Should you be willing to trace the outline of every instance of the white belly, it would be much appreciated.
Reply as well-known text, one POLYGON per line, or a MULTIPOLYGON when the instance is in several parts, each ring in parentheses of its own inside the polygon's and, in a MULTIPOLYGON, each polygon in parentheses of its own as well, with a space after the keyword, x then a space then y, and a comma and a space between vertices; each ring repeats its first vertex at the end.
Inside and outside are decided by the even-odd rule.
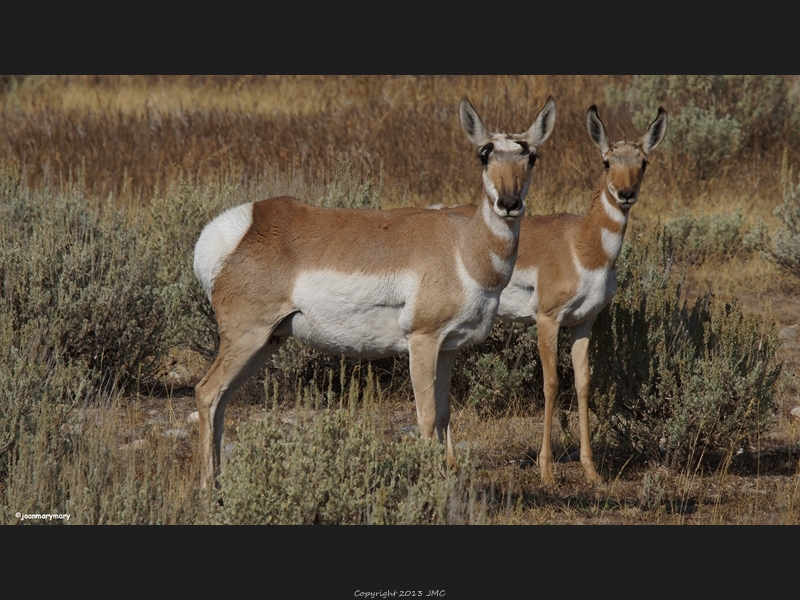
POLYGON ((293 307, 298 311, 290 317, 292 335, 318 349, 329 353, 368 358, 388 356, 408 351, 407 335, 411 324, 413 306, 418 286, 417 278, 411 274, 389 275, 350 275, 329 271, 306 272, 299 276, 292 294, 293 307))
MULTIPOLYGON (((275 332, 280 335, 290 334, 307 344, 327 353, 367 358, 383 357, 408 352, 408 335, 412 333, 415 305, 418 301, 419 285, 418 276, 410 272, 384 275, 352 275, 329 271, 314 271, 301 274, 296 281, 292 296, 292 307, 294 311, 275 332)), ((463 293, 460 307, 447 322, 438 324, 442 350, 455 350, 485 340, 491 330, 499 304, 499 292, 485 290, 471 280, 459 262, 459 280, 452 283, 460 286, 463 293)), ((428 303, 437 301, 429 298, 428 303)))

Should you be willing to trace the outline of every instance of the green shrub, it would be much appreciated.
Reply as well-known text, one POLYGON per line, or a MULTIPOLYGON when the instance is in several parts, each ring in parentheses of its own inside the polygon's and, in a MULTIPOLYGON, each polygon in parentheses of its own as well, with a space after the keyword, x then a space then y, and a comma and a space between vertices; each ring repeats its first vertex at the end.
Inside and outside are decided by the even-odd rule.
MULTIPOLYGON (((495 415, 529 409, 532 405, 543 406, 543 375, 537 347, 536 327, 509 323, 497 320, 485 342, 464 348, 456 358, 451 388, 458 401, 464 401, 484 415, 495 415)), ((560 398, 571 397, 573 378, 569 356, 568 334, 564 331, 559 334, 558 374, 561 385, 559 389, 560 398)))
POLYGON ((745 152, 760 155, 787 138, 800 122, 800 114, 792 93, 792 80, 785 76, 763 76, 745 75, 723 76, 689 75, 662 75, 658 76, 635 76, 626 88, 610 86, 606 89, 606 100, 609 106, 621 108, 630 114, 637 129, 643 132, 653 118, 658 105, 665 106, 670 113, 669 131, 662 150, 690 169, 694 178, 706 179, 717 175, 745 152))
POLYGON ((691 306, 682 298, 680 281, 670 276, 672 246, 668 235, 662 231, 654 234, 649 242, 626 247, 618 263, 619 289, 609 309, 600 314, 593 329, 591 356, 593 368, 594 408, 601 422, 596 438, 600 444, 615 447, 619 452, 679 465, 695 463, 712 450, 734 451, 755 441, 774 417, 774 400, 781 368, 776 362, 777 338, 774 325, 759 317, 746 315, 737 302, 724 302, 711 295, 701 297, 691 306))
MULTIPOLYGON (((750 233, 746 239, 746 243, 760 251, 765 258, 787 272, 800 278, 800 184, 796 188, 790 183, 784 185, 783 202, 775 208, 774 213, 782 222, 781 226, 772 237, 762 221, 750 233)), ((784 180, 791 179, 790 175, 784 176, 784 180)))
POLYGON ((678 259, 693 264, 700 264, 709 259, 722 259, 746 253, 749 248, 742 243, 743 237, 744 218, 740 209, 730 214, 714 214, 697 217, 692 211, 684 209, 666 223, 666 229, 672 239, 678 259))
POLYGON ((138 222, 132 221, 109 201, 93 207, 80 179, 67 182, 58 190, 30 191, 19 184, 19 173, 6 166, 0 173, 0 283, 0 310, 7 322, 5 343, 18 350, 34 342, 41 347, 44 359, 79 366, 89 379, 96 383, 103 379, 123 383, 131 380, 152 366, 160 351, 159 344, 163 323, 159 283, 154 275, 158 265, 138 222))
POLYGON ((0 175, 0 488, 10 480, 21 481, 16 467, 33 447, 41 458, 36 481, 49 482, 47 490, 33 493, 29 501, 57 491, 57 481, 45 476, 63 455, 64 448, 59 445, 60 426, 76 406, 88 404, 148 373, 162 350, 163 306, 156 274, 157 264, 137 219, 130 219, 110 201, 100 203, 88 197, 80 176, 58 186, 34 191, 23 186, 17 165, 2 165, 0 175))
POLYGON ((363 411, 360 420, 351 411, 335 410, 318 414, 306 424, 282 425, 269 417, 263 422, 245 424, 238 429, 238 444, 220 479, 223 504, 217 516, 222 523, 281 524, 386 524, 473 523, 483 518, 472 481, 476 470, 467 457, 462 458, 458 473, 443 470, 445 456, 443 444, 413 440, 387 442, 363 411))

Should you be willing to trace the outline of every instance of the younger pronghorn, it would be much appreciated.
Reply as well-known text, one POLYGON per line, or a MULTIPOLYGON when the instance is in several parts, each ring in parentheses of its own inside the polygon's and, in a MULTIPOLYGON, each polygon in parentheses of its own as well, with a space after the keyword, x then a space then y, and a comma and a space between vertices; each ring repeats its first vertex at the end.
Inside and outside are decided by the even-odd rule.
MULTIPOLYGON (((594 105, 587 110, 586 123, 590 139, 600 150, 605 168, 598 181, 589 209, 584 216, 563 213, 526 217, 522 220, 518 256, 512 279, 501 295, 498 317, 504 320, 538 325, 538 348, 543 369, 545 406, 543 439, 539 459, 542 480, 548 484, 554 483, 553 460, 551 445, 553 411, 558 390, 557 367, 557 344, 559 327, 567 327, 570 333, 572 358, 578 402, 580 438, 580 460, 587 478, 596 484, 603 481, 595 467, 591 448, 588 409, 590 390, 590 367, 588 359, 588 347, 591 329, 596 317, 611 301, 617 286, 615 264, 621 250, 630 209, 637 201, 649 154, 663 141, 667 127, 667 112, 660 107, 657 116, 639 142, 623 141, 612 144, 594 105)), ((450 208, 468 216, 476 211, 474 205, 450 208)))
POLYGON ((220 331, 220 354, 195 389, 199 416, 202 486, 207 487, 218 474, 225 408, 233 393, 292 335, 320 350, 334 354, 374 358, 408 352, 419 427, 423 438, 446 440, 448 462, 456 465, 450 428, 449 388, 452 363, 459 348, 485 340, 495 319, 501 292, 509 282, 517 255, 520 222, 538 147, 550 136, 555 120, 555 104, 551 96, 529 129, 523 134, 490 133, 465 95, 459 108, 462 130, 479 151, 486 195, 472 217, 433 210, 396 210, 378 211, 318 208, 286 196, 253 202, 227 210, 204 227, 195 248, 194 269, 212 304, 220 331))

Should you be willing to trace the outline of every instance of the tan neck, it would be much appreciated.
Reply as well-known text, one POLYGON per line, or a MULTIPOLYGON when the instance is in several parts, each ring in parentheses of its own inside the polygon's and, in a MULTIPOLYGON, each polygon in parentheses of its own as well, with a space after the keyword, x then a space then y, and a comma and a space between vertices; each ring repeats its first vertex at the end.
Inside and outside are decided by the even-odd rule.
POLYGON ((485 197, 478 209, 469 220, 466 233, 459 242, 458 253, 469 276, 484 288, 493 289, 505 287, 511 277, 518 248, 520 219, 504 220, 493 211, 492 202, 485 197))
POLYGON ((613 268, 621 250, 622 242, 626 231, 628 218, 628 211, 623 211, 617 204, 607 186, 606 172, 604 171, 599 179, 589 208, 583 219, 578 238, 574 244, 580 261, 583 267, 588 269, 613 268))

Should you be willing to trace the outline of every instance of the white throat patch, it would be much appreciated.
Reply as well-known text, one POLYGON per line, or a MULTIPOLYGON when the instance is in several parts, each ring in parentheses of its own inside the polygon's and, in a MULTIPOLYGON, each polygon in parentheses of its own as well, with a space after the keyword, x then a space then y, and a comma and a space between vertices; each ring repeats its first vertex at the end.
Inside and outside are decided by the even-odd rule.
POLYGON ((627 215, 621 210, 607 196, 604 189, 601 193, 601 203, 608 217, 615 222, 621 224, 625 224, 627 221, 627 215))

